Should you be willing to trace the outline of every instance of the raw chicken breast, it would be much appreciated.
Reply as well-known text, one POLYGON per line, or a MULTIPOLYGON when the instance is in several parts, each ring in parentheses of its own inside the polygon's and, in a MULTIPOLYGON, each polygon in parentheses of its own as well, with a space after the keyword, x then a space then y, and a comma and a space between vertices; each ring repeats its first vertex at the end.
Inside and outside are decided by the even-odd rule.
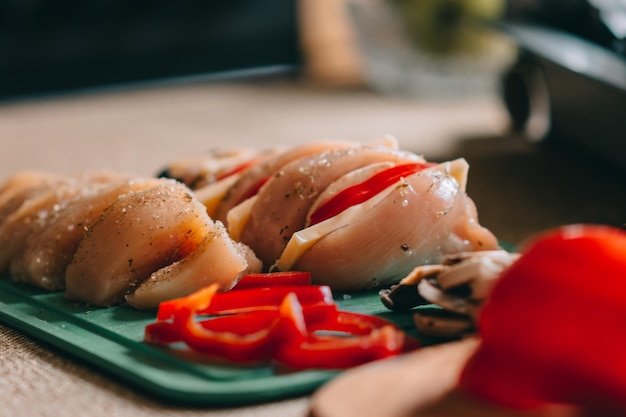
POLYGON ((322 192, 333 182, 347 173, 371 164, 382 162, 402 163, 417 162, 425 162, 423 158, 412 153, 381 147, 360 146, 333 150, 298 159, 286 165, 278 172, 261 188, 251 209, 250 214, 241 234, 241 241, 251 247, 266 267, 272 265, 280 256, 292 234, 302 229, 305 225, 308 211, 322 192))
POLYGON ((253 163, 266 159, 278 151, 274 149, 265 150, 253 148, 238 148, 236 149, 213 149, 204 154, 183 159, 173 162, 164 170, 158 175, 160 176, 179 180, 194 190, 205 186, 214 182, 225 175, 244 164, 253 163))
POLYGON ((15 174, 8 178, 0 189, 0 227, 8 217, 8 216, 17 211, 24 202, 38 193, 49 191, 51 187, 55 186, 62 180, 61 176, 35 171, 26 171, 15 174))
POLYGON ((211 232, 204 239, 198 248, 186 257, 155 272, 132 293, 126 296, 127 302, 134 307, 142 309, 156 308, 162 301, 185 296, 205 286, 216 283, 224 290, 231 288, 243 275, 254 272, 260 272, 262 265, 249 248, 242 244, 231 240, 225 228, 221 223, 217 222, 211 232))
POLYGON ((157 270, 183 258, 197 249, 206 235, 211 232, 212 222, 206 213, 204 206, 194 198, 190 189, 178 181, 162 179, 158 186, 122 195, 105 210, 83 239, 66 271, 66 297, 100 306, 117 304, 140 283, 157 270))
POLYGON ((247 170, 230 188, 224 197, 214 210, 214 218, 228 226, 227 216, 231 209, 256 193, 261 185, 273 175, 280 171, 282 167, 295 160, 303 157, 318 154, 327 150, 361 146, 356 142, 327 140, 329 141, 318 141, 296 147, 280 153, 274 157, 247 170))
POLYGON ((8 270, 12 259, 24 249, 28 237, 37 232, 44 229, 54 218, 66 208, 71 200, 81 195, 87 196, 95 192, 113 178, 119 178, 118 174, 100 173, 94 173, 73 177, 60 177, 56 183, 52 183, 49 189, 46 185, 42 190, 38 188, 29 194, 18 209, 9 214, 0 226, 0 273, 8 270))
POLYGON ((27 239, 22 252, 15 254, 10 264, 11 278, 16 281, 24 282, 50 290, 57 290, 65 288, 65 271, 87 230, 92 226, 106 208, 111 204, 122 194, 155 186, 161 183, 155 179, 116 179, 112 180, 110 185, 99 187, 92 193, 82 194, 70 200, 65 208, 57 212, 55 216, 48 221, 45 227, 33 232, 27 239))
POLYGON ((479 225, 475 205, 465 192, 463 171, 458 173, 459 180, 450 174, 451 170, 461 171, 468 166, 462 159, 451 163, 442 164, 416 173, 388 188, 364 203, 352 207, 334 217, 295 233, 275 267, 281 270, 293 269, 311 272, 313 281, 317 284, 326 284, 337 290, 351 290, 384 286, 394 283, 418 265, 439 262, 444 255, 467 251, 498 249, 498 242, 491 232, 479 225))

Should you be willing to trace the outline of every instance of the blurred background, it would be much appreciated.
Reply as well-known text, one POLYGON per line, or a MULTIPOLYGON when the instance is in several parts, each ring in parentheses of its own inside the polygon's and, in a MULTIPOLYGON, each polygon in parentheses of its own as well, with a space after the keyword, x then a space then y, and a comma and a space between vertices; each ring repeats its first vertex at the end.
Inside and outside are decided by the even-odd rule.
POLYGON ((29 97, 157 82, 175 82, 291 73, 318 84, 336 87, 365 87, 384 94, 407 96, 423 99, 488 94, 502 96, 512 119, 512 128, 535 139, 564 134, 623 166, 626 159, 614 155, 626 154, 624 141, 614 136, 623 130, 626 82, 626 1, 620 0, 235 0, 225 3, 195 1, 95 1, 61 0, 57 2, 10 0, 0 2, 0 101, 29 97), (579 137, 599 133, 609 137, 599 145, 584 143, 579 137))
POLYGON ((626 0, 309 0, 153 1, 4 0, 0 4, 0 178, 20 168, 68 169, 68 162, 76 169, 100 166, 151 173, 172 158, 192 154, 214 145, 306 141, 325 136, 364 140, 387 133, 395 134, 403 147, 436 159, 464 156, 472 163, 470 190, 488 224, 503 231, 507 240, 517 241, 530 230, 573 221, 593 221, 622 225, 626 218, 626 42, 626 0), (539 218, 530 220, 524 212, 530 203, 538 206, 539 218), (522 222, 527 228, 507 232, 510 222, 522 222), (73 158, 62 144, 71 139, 73 158), (96 153, 99 161, 83 157, 96 153), (493 204, 494 196, 507 204, 493 204))

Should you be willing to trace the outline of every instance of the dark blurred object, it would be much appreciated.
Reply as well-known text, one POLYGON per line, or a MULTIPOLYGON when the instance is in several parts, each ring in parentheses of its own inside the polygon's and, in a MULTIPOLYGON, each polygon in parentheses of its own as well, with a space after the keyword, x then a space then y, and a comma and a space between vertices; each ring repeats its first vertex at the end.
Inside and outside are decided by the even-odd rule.
POLYGON ((145 0, 131 1, 92 1, 62 0, 49 2, 10 0, 0 2, 0 98, 20 96, 115 84, 182 76, 274 67, 297 67, 300 63, 297 30, 296 0, 234 0, 226 2, 184 0, 184 1, 145 0))
MULTIPOLYGON (((595 156, 626 173, 626 60, 619 50, 613 49, 614 42, 602 44, 598 37, 593 37, 589 31, 584 31, 587 35, 577 35, 572 30, 536 25, 509 24, 503 27, 516 41, 521 49, 517 63, 503 77, 503 96, 512 120, 513 129, 533 139, 545 139, 585 152, 587 156, 595 156)), ((586 4, 571 10, 572 16, 584 16, 583 10, 590 10, 586 4)), ((561 20, 562 27, 570 25, 561 20)), ((546 3, 563 3, 555 1, 546 3)), ((571 21, 572 28, 576 25, 571 21)))
POLYGON ((626 57, 626 3, 619 0, 507 0, 505 6, 504 17, 506 21, 521 23, 531 23, 537 25, 549 27, 567 32, 606 48, 626 57))

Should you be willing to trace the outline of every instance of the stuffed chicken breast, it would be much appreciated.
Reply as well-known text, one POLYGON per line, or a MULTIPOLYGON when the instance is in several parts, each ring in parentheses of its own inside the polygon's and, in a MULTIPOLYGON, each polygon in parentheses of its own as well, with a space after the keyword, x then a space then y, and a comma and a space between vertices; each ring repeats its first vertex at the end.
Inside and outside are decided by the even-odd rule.
POLYGON ((360 146, 326 151, 311 156, 298 159, 286 165, 274 174, 271 179, 260 189, 251 206, 248 218, 243 220, 246 224, 242 226, 240 240, 252 248, 265 265, 272 265, 280 256, 292 234, 304 228, 308 211, 323 191, 334 181, 349 172, 374 163, 388 162, 393 164, 404 163, 425 163, 424 159, 416 154, 383 147, 360 146))
POLYGON ((351 290, 377 287, 394 283, 417 265, 439 262, 445 255, 468 251, 497 249, 498 243, 493 234, 479 224, 475 205, 464 191, 468 165, 463 159, 423 169, 404 177, 360 204, 348 206, 338 214, 294 233, 273 268, 281 270, 302 270, 311 272, 315 283, 331 285, 335 289, 351 290))

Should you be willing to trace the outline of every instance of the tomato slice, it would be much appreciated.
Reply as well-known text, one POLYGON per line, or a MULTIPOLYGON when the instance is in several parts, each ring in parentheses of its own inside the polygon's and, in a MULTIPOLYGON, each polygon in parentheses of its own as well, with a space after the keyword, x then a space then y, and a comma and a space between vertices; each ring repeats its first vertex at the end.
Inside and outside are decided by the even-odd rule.
POLYGON ((310 217, 310 225, 314 225, 337 215, 348 208, 366 201, 403 178, 435 165, 434 163, 410 163, 395 166, 380 172, 360 183, 349 187, 341 191, 319 207, 310 217))

